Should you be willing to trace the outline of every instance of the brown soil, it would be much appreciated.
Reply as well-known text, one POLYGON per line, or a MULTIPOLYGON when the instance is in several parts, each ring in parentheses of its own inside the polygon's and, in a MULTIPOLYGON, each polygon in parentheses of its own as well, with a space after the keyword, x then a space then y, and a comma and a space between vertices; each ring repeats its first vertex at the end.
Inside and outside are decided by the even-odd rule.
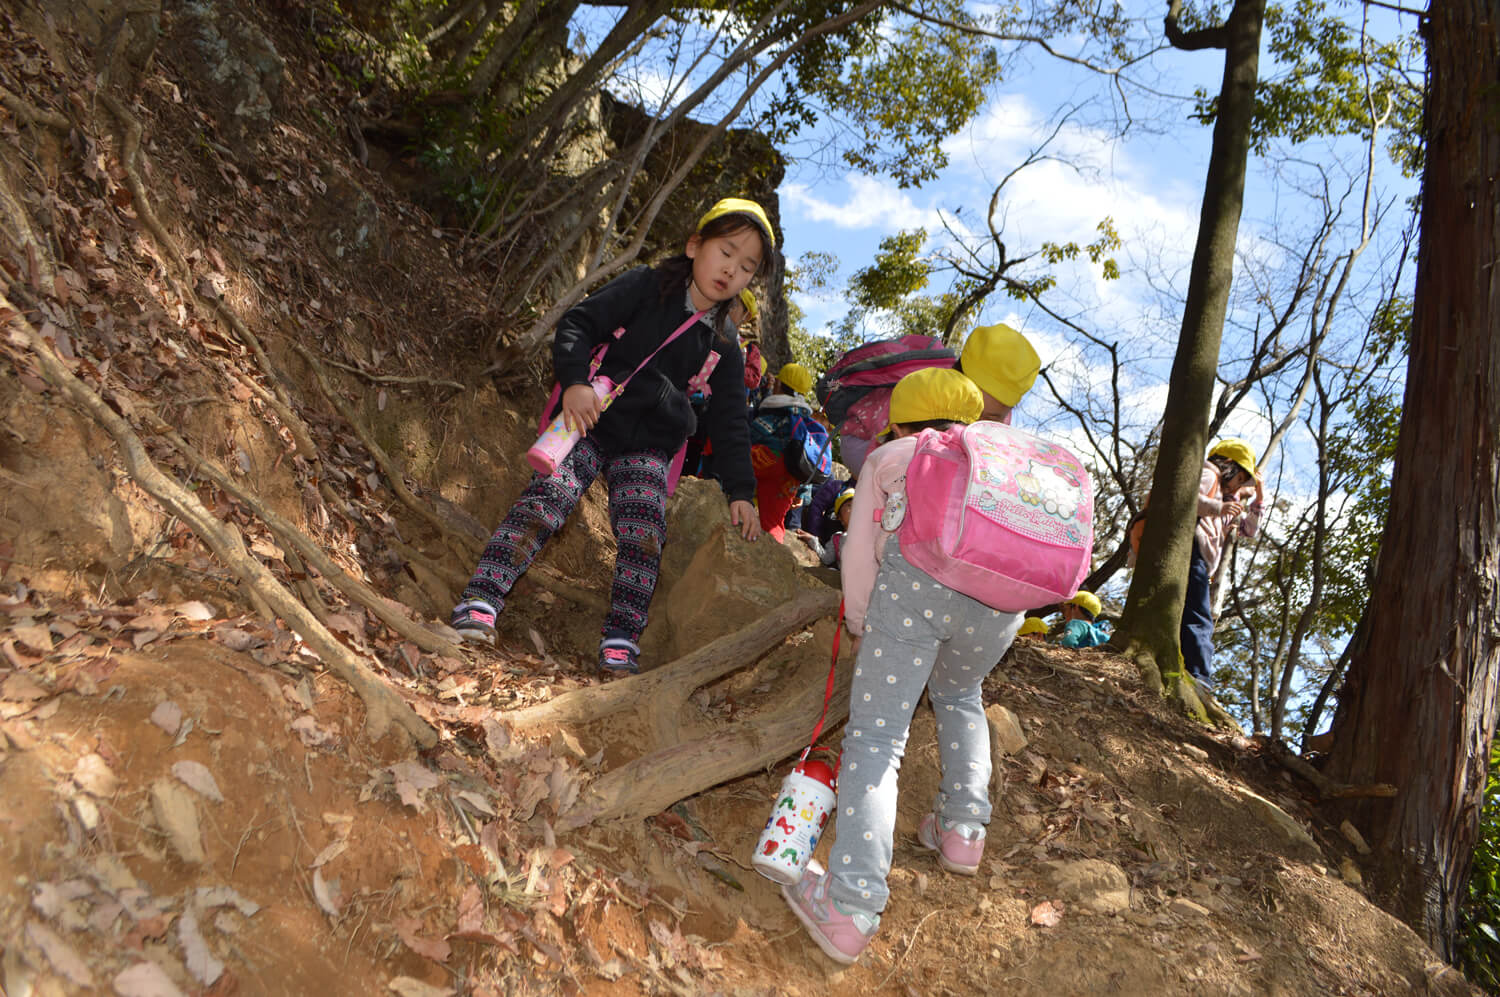
MULTIPOLYGON (((1461 977, 1361 893, 1355 849, 1323 820, 1310 790, 1264 760, 1256 744, 1192 725, 1145 692, 1128 666, 1107 654, 1026 647, 991 676, 986 698, 1014 711, 1029 742, 995 773, 996 816, 978 877, 951 877, 915 846, 914 830, 936 787, 931 712, 918 710, 902 775, 891 907, 861 964, 838 972, 805 937, 773 886, 746 866, 783 771, 760 773, 711 790, 653 819, 556 831, 557 818, 588 778, 633 755, 632 718, 512 741, 504 712, 592 682, 597 616, 526 580, 502 620, 500 650, 447 659, 422 652, 293 562, 251 509, 198 479, 191 459, 148 437, 150 456, 185 483, 286 583, 316 593, 324 620, 442 733, 438 748, 417 756, 398 737, 369 741, 362 702, 285 626, 255 618, 245 587, 130 479, 109 436, 46 383, 23 340, 9 340, 0 374, 0 799, 0 982, 6 994, 698 994, 1468 994, 1461 977), (1123 906, 1104 914, 1056 879, 1048 862, 1108 862, 1126 885, 1123 906), (1311 839, 1279 826, 1245 790, 1283 810, 1311 839)), ((160 50, 124 97, 144 128, 141 172, 162 222, 204 287, 229 305, 257 337, 319 447, 318 462, 292 452, 292 432, 250 382, 273 386, 252 348, 180 286, 130 193, 117 123, 90 99, 96 42, 57 5, 50 20, 28 6, 1 15, 0 85, 70 123, 36 124, 9 102, 0 114, 0 260, 10 299, 91 387, 117 403, 154 407, 196 447, 316 539, 332 558, 429 622, 443 620, 475 554, 399 502, 365 444, 325 401, 296 344, 329 361, 329 377, 425 502, 480 536, 517 493, 540 387, 506 398, 476 376, 487 335, 486 279, 454 262, 453 239, 353 158, 338 122, 343 85, 315 60, 293 21, 255 12, 288 65, 273 121, 230 135, 214 107, 200 104, 169 6, 160 50)), ((607 586, 608 516, 597 488, 544 556, 557 573, 598 594, 607 586)), ((692 704, 705 728, 730 720, 738 697, 766 691, 748 669, 692 704)), ((827 624, 802 654, 826 647, 827 624)))

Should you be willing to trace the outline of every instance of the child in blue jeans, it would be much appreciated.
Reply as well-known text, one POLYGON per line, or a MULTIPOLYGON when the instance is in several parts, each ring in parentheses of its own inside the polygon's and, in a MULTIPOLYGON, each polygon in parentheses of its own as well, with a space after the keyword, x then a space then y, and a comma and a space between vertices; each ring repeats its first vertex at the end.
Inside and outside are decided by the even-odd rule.
POLYGON ((905 559, 893 537, 898 509, 904 507, 904 478, 921 430, 980 420, 986 397, 970 377, 954 369, 926 368, 907 375, 893 389, 889 407, 893 439, 872 451, 863 466, 851 505, 853 510, 842 553, 846 623, 856 638, 856 661, 838 785, 835 840, 826 874, 810 868, 797 885, 782 888, 791 908, 823 951, 838 963, 853 964, 874 934, 887 901, 897 798, 897 775, 915 706, 926 688, 936 713, 942 775, 933 810, 922 819, 917 838, 951 872, 973 876, 979 866, 991 810, 988 792, 991 770, 988 728, 981 697, 982 683, 1007 650, 1021 624, 1023 614, 999 611, 941 584, 905 559))

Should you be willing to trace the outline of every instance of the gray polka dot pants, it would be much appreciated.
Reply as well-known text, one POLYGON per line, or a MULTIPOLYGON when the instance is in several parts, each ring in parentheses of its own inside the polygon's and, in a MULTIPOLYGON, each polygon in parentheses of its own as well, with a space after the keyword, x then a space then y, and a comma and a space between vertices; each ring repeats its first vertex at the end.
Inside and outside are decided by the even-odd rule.
POLYGON ((897 776, 915 706, 925 686, 935 710, 942 774, 934 810, 950 820, 987 825, 992 814, 988 791, 991 772, 989 736, 981 695, 983 681, 1007 651, 1024 614, 1000 612, 940 584, 906 560, 893 541, 889 543, 871 597, 862 644, 856 662, 838 786, 835 841, 830 858, 830 896, 849 906, 878 914, 886 907, 897 803, 897 776))

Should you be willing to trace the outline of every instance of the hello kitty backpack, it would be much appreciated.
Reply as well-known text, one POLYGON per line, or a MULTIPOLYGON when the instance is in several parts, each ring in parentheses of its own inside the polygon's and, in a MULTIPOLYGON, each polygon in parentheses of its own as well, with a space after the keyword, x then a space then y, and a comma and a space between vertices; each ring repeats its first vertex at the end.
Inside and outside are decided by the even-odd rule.
POLYGON ((923 430, 905 476, 905 509, 894 526, 888 519, 882 525, 897 532, 903 556, 939 582, 1001 611, 1019 612, 1072 598, 1090 569, 1093 537, 1091 480, 1081 461, 1067 449, 1023 430, 993 421, 940 430, 923 430))

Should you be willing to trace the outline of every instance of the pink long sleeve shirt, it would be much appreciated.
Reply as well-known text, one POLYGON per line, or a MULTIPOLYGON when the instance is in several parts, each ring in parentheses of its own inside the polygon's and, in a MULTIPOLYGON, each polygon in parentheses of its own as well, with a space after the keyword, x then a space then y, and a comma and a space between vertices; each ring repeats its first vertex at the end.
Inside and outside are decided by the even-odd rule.
MULTIPOLYGON (((1208 572, 1211 576, 1217 567, 1227 534, 1236 524, 1229 522, 1222 511, 1227 500, 1219 497, 1219 471, 1213 463, 1206 461, 1201 473, 1195 532, 1199 552, 1206 562, 1208 572)), ((1262 510, 1262 503, 1253 499, 1254 486, 1247 486, 1240 491, 1245 512, 1237 523, 1238 532, 1245 537, 1253 537, 1257 532, 1262 510)))
POLYGON ((852 501, 852 511, 841 554, 841 573, 846 624, 852 633, 862 635, 872 591, 890 533, 882 529, 880 522, 887 498, 894 493, 904 491, 904 476, 917 446, 917 436, 909 436, 886 443, 871 451, 862 467, 852 501))

